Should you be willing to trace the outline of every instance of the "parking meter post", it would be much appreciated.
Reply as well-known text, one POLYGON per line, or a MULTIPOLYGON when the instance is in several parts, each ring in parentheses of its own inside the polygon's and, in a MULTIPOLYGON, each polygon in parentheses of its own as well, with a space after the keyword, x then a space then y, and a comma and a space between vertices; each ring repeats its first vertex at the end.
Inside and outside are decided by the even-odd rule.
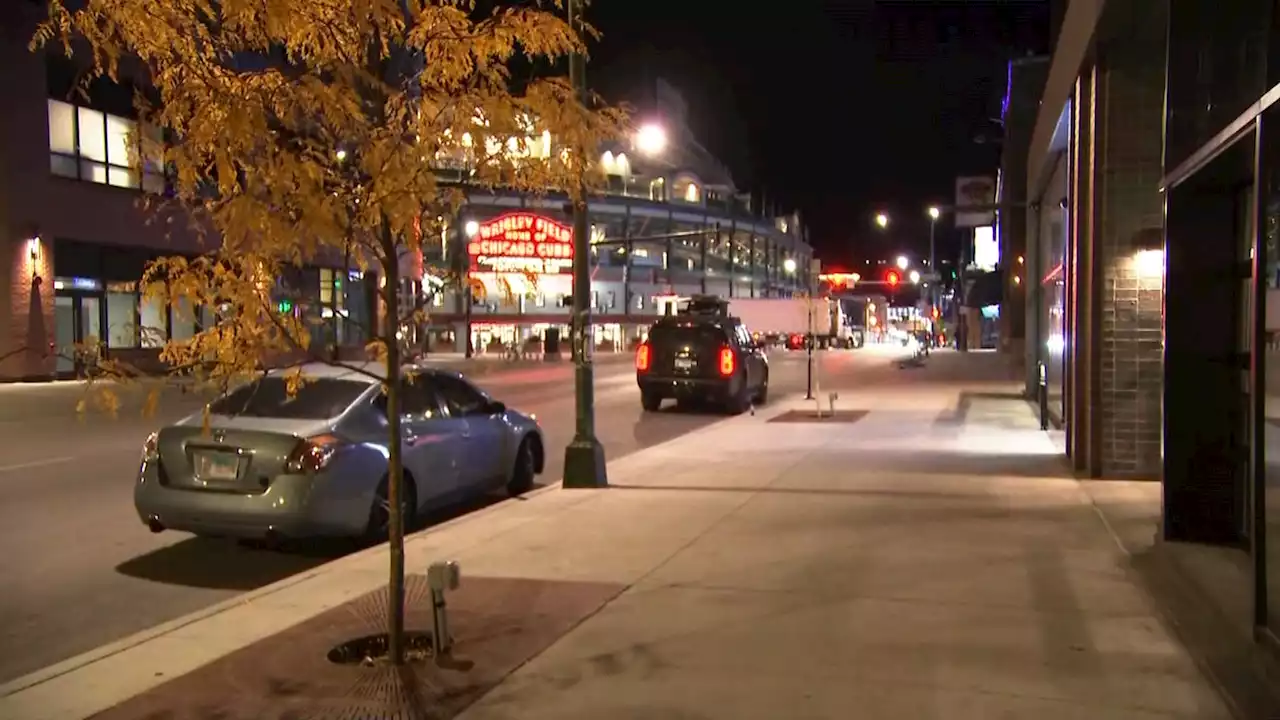
POLYGON ((430 592, 432 607, 432 628, 431 641, 433 656, 439 660, 451 651, 452 642, 447 613, 446 591, 458 589, 461 582, 461 573, 457 562, 434 562, 428 567, 427 581, 430 592))

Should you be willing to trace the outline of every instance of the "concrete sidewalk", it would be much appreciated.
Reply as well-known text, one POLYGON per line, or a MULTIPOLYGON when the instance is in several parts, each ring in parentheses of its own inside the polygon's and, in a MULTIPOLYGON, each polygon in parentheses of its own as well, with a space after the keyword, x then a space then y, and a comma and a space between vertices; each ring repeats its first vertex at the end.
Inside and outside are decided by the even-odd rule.
MULTIPOLYGON (((627 589, 500 684, 461 716, 469 720, 650 717, 751 719, 854 718, 872 720, 977 718, 1226 720, 1231 715, 1186 652, 1173 640, 1085 492, 1065 474, 1054 443, 997 378, 966 382, 962 362, 945 359, 886 390, 843 393, 837 407, 847 412, 841 421, 809 422, 784 414, 813 405, 787 399, 611 464, 611 489, 594 491, 549 489, 521 501, 500 504, 409 539, 406 565, 419 571, 434 560, 457 559, 465 576, 616 583, 627 589)), ((0 718, 79 720, 378 587, 385 579, 386 551, 375 548, 1 687, 0 718)))

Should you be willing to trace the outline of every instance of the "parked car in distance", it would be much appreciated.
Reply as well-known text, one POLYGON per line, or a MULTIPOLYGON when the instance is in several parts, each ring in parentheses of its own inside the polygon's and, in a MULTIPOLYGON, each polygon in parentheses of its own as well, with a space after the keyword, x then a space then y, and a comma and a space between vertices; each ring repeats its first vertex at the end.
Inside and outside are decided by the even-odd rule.
POLYGON ((650 328, 647 338, 637 349, 634 361, 643 409, 656 412, 665 399, 672 398, 682 403, 702 403, 720 406, 734 413, 744 412, 754 404, 765 404, 768 395, 769 367, 766 353, 737 318, 724 314, 723 306, 694 305, 687 311, 660 319, 650 328))
MULTIPOLYGON (((384 539, 388 522, 389 424, 382 366, 373 362, 355 369, 316 365, 302 367, 305 384, 291 396, 285 372, 276 370, 211 402, 209 432, 205 432, 200 412, 151 434, 145 443, 133 500, 139 517, 154 533, 169 529, 202 535, 261 540, 330 536, 384 539)), ((505 406, 457 373, 410 365, 399 391, 405 517, 411 520, 430 509, 503 487, 513 495, 529 490, 544 466, 545 445, 537 420, 505 406)))

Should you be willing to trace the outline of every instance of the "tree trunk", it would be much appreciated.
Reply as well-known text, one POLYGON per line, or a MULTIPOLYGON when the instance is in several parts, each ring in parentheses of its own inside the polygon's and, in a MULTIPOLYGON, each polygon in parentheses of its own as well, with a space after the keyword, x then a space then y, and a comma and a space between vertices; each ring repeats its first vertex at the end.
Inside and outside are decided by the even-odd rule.
POLYGON ((399 328, 398 289, 400 279, 398 257, 389 226, 384 219, 381 240, 386 278, 383 297, 386 310, 383 337, 386 349, 387 410, 389 427, 388 450, 388 537, 389 559, 388 624, 388 657, 393 664, 399 665, 404 663, 404 625, 405 609, 403 482, 402 441, 400 402, 401 366, 400 347, 397 335, 399 328))

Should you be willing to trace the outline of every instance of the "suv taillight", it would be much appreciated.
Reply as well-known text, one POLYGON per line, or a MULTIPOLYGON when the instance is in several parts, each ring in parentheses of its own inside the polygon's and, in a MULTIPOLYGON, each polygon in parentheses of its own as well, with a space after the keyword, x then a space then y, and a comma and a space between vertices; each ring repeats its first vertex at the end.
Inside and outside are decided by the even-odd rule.
POLYGON ((720 374, 725 377, 733 375, 736 369, 736 357, 732 348, 726 346, 721 348, 719 355, 719 361, 718 366, 720 374))
POLYGON ((650 369, 652 360, 652 348, 646 341, 640 345, 637 349, 635 360, 635 366, 637 371, 642 372, 646 372, 650 369))

